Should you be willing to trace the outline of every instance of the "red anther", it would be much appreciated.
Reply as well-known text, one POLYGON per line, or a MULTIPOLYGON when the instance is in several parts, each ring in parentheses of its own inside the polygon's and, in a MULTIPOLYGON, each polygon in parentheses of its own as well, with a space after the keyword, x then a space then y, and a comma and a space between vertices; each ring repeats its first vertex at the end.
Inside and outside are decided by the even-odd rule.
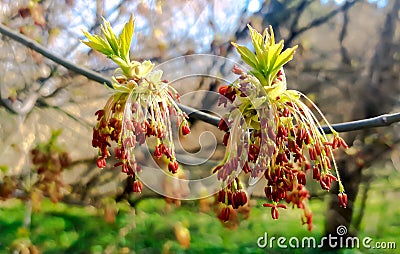
POLYGON ((281 178, 281 168, 278 167, 275 171, 275 174, 278 179, 281 178))
POLYGON ((217 166, 212 172, 213 174, 220 170, 223 166, 221 165, 217 166))
POLYGON ((31 16, 31 12, 30 8, 26 7, 24 8, 22 8, 18 9, 18 12, 21 17, 24 18, 31 16))
POLYGON ((274 220, 277 220, 279 217, 279 212, 276 206, 273 206, 271 209, 271 215, 274 220))
POLYGON ((220 211, 217 217, 223 222, 227 222, 229 220, 230 214, 230 208, 228 206, 224 206, 220 211))
POLYGON ((313 179, 318 180, 320 180, 320 172, 318 168, 314 166, 313 169, 313 179))
POLYGON ((181 101, 180 98, 181 98, 179 93, 176 93, 175 96, 177 101, 180 102, 181 101))
POLYGON ((333 140, 332 144, 332 148, 334 149, 338 148, 340 144, 339 143, 338 139, 335 137, 333 140))
POLYGON ((127 80, 124 78, 116 78, 117 82, 121 84, 127 80))
POLYGON ((298 183, 302 185, 306 185, 306 177, 305 173, 300 171, 299 173, 298 171, 297 177, 298 183))
POLYGON ((320 181, 320 186, 321 184, 322 189, 326 190, 330 190, 332 181, 333 180, 337 178, 332 175, 328 174, 324 175, 326 176, 321 177, 319 181, 320 181))
POLYGON ((300 163, 306 160, 303 154, 302 155, 302 151, 298 149, 294 155, 295 160, 293 161, 297 162, 301 162, 300 163))
POLYGON ((318 143, 317 142, 314 146, 315 151, 317 156, 320 156, 321 154, 321 149, 318 143))
POLYGON ((102 109, 97 111, 96 110, 95 114, 97 117, 97 121, 99 121, 104 115, 104 110, 102 109))
POLYGON ((190 134, 190 131, 191 133, 189 126, 187 124, 183 124, 185 125, 182 125, 181 130, 182 135, 186 135, 190 134))
POLYGON ((172 158, 172 152, 171 148, 169 148, 165 147, 164 155, 169 159, 171 160, 172 158))
POLYGON ((261 131, 253 131, 253 134, 254 138, 259 137, 261 137, 262 136, 261 131))
POLYGON ((304 171, 310 170, 311 169, 311 165, 310 164, 306 162, 305 164, 304 162, 304 171))
POLYGON ((332 148, 328 145, 325 145, 324 149, 327 156, 328 154, 329 156, 331 149, 332 148))
POLYGON ((101 154, 103 158, 108 158, 106 157, 110 156, 110 154, 107 148, 107 146, 110 146, 108 142, 106 144, 108 145, 104 147, 103 146, 101 150, 101 154))
POLYGON ((252 144, 251 144, 249 148, 249 152, 255 155, 258 155, 260 150, 260 147, 258 145, 252 144))
POLYGON ((250 172, 251 171, 247 161, 246 161, 243 167, 243 170, 246 174, 250 172))
POLYGON ((156 158, 160 159, 165 152, 166 152, 166 148, 164 144, 162 143, 160 144, 158 144, 155 148, 155 150, 153 154, 156 158))
POLYGON ((277 207, 280 208, 287 209, 287 206, 284 204, 277 204, 277 207))
MULTIPOLYGON (((235 100, 236 96, 236 92, 234 88, 230 86, 224 86, 219 89, 219 94, 220 92, 221 96, 227 97, 225 98, 229 100, 232 102, 235 100)), ((222 99, 222 103, 223 101, 224 105, 226 105, 226 101, 225 103, 222 99)), ((221 104, 220 102, 219 105, 221 104)))
POLYGON ((124 173, 130 174, 129 173, 129 165, 126 163, 122 163, 121 171, 124 173))
POLYGON ((227 91, 229 88, 229 86, 225 85, 226 86, 221 86, 219 89, 219 94, 224 96, 227 92, 227 91))
POLYGON ((114 167, 116 167, 120 166, 124 164, 123 162, 118 162, 114 164, 114 167))
POLYGON ((100 144, 99 140, 95 139, 92 139, 92 145, 94 148, 98 148, 100 145, 100 144))
POLYGON ((158 128, 157 131, 157 138, 162 139, 165 135, 164 130, 162 128, 158 128))
POLYGON ((126 154, 121 147, 116 147, 114 151, 114 154, 117 159, 126 159, 126 154))
POLYGON ((226 191, 223 189, 219 191, 218 194, 218 201, 222 203, 225 203, 226 199, 226 191))
POLYGON ((307 146, 308 145, 311 143, 311 138, 309 133, 307 132, 305 132, 305 135, 304 142, 307 146))
POLYGON ((234 66, 232 69, 232 71, 234 74, 241 75, 243 72, 242 68, 241 70, 239 66, 235 65, 234 66))
POLYGON ((133 192, 137 193, 141 193, 143 186, 141 182, 139 181, 134 181, 133 186, 133 192))
POLYGON ((177 172, 179 165, 177 161, 170 161, 168 165, 168 167, 169 171, 173 173, 174 174, 177 172))
POLYGON ((339 201, 341 207, 346 208, 348 203, 347 194, 343 193, 339 193, 338 195, 339 201))
POLYGON ((348 146, 346 142, 341 137, 337 136, 336 139, 338 139, 338 141, 340 145, 341 146, 345 148, 346 150, 348 147, 348 146))
POLYGON ((288 117, 290 114, 290 112, 288 108, 286 107, 284 107, 283 114, 284 117, 288 117))
POLYGON ((329 173, 325 175, 327 176, 325 177, 328 177, 331 182, 333 181, 337 181, 337 178, 333 175, 329 173))
POLYGON ((221 86, 218 91, 220 95, 219 100, 219 101, 218 105, 223 104, 224 104, 225 107, 227 103, 227 99, 231 99, 228 97, 230 97, 231 89, 229 86, 225 85, 226 86, 221 86))
POLYGON ((327 157, 325 157, 325 161, 328 169, 329 168, 330 170, 331 166, 331 163, 329 158, 327 157))
POLYGON ((227 122, 224 118, 221 118, 220 122, 219 120, 218 128, 223 131, 228 131, 229 129, 227 122))
MULTIPOLYGON (((267 186, 264 188, 264 192, 266 196, 266 197, 270 199, 272 195, 272 186, 267 186)), ((264 206, 267 206, 271 204, 269 204, 264 204, 264 206)))
POLYGON ((288 142, 288 147, 291 152, 296 152, 296 145, 297 147, 295 140, 291 139, 289 139, 288 142))
POLYGON ((304 129, 299 127, 297 130, 296 136, 298 141, 298 142, 302 142, 305 138, 306 132, 304 129))
POLYGON ((324 178, 321 178, 320 181, 320 185, 323 190, 330 190, 330 184, 327 182, 326 181, 324 178))
POLYGON ((271 207, 271 215, 274 220, 277 220, 279 217, 279 213, 278 208, 281 208, 286 209, 287 207, 287 206, 283 204, 279 204, 275 205, 276 204, 270 204, 266 203, 262 205, 265 207, 271 207))
POLYGON ((282 154, 280 153, 279 153, 276 155, 275 164, 283 164, 282 154))
POLYGON ((244 206, 247 202, 248 200, 247 195, 244 191, 240 191, 236 193, 236 199, 238 199, 237 201, 239 205, 240 206, 244 206))
POLYGON ((101 169, 106 167, 106 161, 104 157, 99 157, 96 162, 98 168, 102 168, 101 169))
POLYGON ((277 137, 280 138, 284 139, 286 137, 287 133, 284 127, 283 126, 279 126, 278 128, 277 137))
POLYGON ((268 203, 264 203, 263 206, 266 207, 274 207, 275 205, 268 203))
MULTIPOLYGON (((145 125, 146 136, 152 136, 156 134, 156 130, 155 130, 154 126, 149 124, 148 121, 144 121, 145 125)), ((135 133, 138 137, 138 132, 142 132, 142 130, 138 129, 140 130, 136 131, 135 132, 135 133)), ((138 128, 141 125, 137 125, 138 128)), ((136 127, 135 129, 136 130, 136 127)))
MULTIPOLYGON (((286 154, 287 153, 281 153, 281 158, 282 162, 287 163, 289 162, 288 158, 286 154)), ((279 154, 278 155, 279 157, 279 154)))
POLYGON ((233 209, 237 209, 239 206, 236 202, 237 200, 235 198, 234 193, 231 192, 233 191, 229 191, 227 192, 228 200, 228 204, 231 205, 232 205, 233 209))
POLYGON ((223 140, 223 144, 226 146, 227 146, 230 134, 231 133, 227 132, 224 134, 223 140))

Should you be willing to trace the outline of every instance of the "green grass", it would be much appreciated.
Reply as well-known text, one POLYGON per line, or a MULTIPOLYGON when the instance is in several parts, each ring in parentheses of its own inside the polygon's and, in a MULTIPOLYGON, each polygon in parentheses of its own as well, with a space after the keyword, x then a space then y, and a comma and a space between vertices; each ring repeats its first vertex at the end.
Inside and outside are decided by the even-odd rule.
MULTIPOLYGON (((279 221, 273 221, 270 216, 269 210, 261 207, 254 207, 248 220, 243 220, 236 230, 225 229, 215 216, 214 212, 203 213, 198 211, 198 204, 194 202, 184 202, 180 208, 175 208, 168 213, 165 209, 165 201, 161 199, 148 199, 139 203, 135 213, 131 212, 126 207, 122 206, 114 224, 106 223, 102 215, 93 208, 91 209, 72 206, 61 203, 55 205, 45 201, 41 212, 33 214, 30 237, 33 243, 46 253, 102 253, 107 249, 119 250, 126 247, 139 253, 157 253, 168 247, 172 253, 203 253, 207 252, 224 253, 264 253, 256 244, 257 239, 266 232, 270 235, 289 236, 306 236, 313 235, 317 237, 322 233, 323 214, 319 213, 315 215, 315 230, 310 234, 300 222, 300 213, 296 211, 292 213, 282 210, 279 221), (191 245, 189 250, 184 251, 177 242, 174 232, 174 226, 177 222, 181 222, 189 228, 191 236, 191 245), (129 230, 125 235, 124 230, 129 230)), ((22 224, 24 213, 24 205, 20 202, 14 202, 12 206, 0 208, 0 229, 2 233, 0 237, 0 249, 9 246, 16 237, 18 229, 22 224)), ((316 211, 323 209, 321 201, 312 202, 312 208, 316 211)))
MULTIPOLYGON (((182 202, 181 207, 167 211, 165 201, 161 199, 147 199, 140 202, 136 209, 132 209, 126 204, 118 204, 119 211, 114 224, 106 223, 100 210, 90 207, 79 207, 60 203, 55 205, 48 201, 43 202, 42 211, 32 215, 32 222, 30 232, 30 240, 44 253, 160 253, 167 250, 172 253, 317 253, 321 250, 281 249, 276 246, 276 241, 273 249, 259 249, 255 241, 267 231, 269 237, 293 237, 313 236, 318 240, 323 235, 326 210, 326 201, 315 199, 311 200, 310 204, 314 214, 314 230, 310 233, 300 222, 300 211, 289 209, 280 211, 280 218, 276 222, 271 219, 270 210, 262 207, 262 200, 258 201, 257 206, 252 208, 250 218, 242 221, 237 230, 230 230, 223 227, 212 211, 206 213, 200 212, 198 203, 193 201, 182 202), (179 222, 189 229, 191 238, 190 249, 184 250, 179 244, 174 233, 174 225, 179 222)), ((366 212, 362 221, 359 237, 371 237, 374 241, 394 241, 400 244, 400 212, 397 199, 399 192, 397 187, 391 192, 383 191, 386 185, 380 180, 373 183, 369 192, 366 212)), ((7 248, 15 239, 22 224, 25 210, 24 205, 19 201, 0 202, 0 253, 7 253, 7 248)), ((339 251, 346 254, 355 253, 399 253, 399 247, 395 250, 379 250, 375 249, 345 250, 339 251)), ((360 205, 357 200, 356 207, 360 205)))

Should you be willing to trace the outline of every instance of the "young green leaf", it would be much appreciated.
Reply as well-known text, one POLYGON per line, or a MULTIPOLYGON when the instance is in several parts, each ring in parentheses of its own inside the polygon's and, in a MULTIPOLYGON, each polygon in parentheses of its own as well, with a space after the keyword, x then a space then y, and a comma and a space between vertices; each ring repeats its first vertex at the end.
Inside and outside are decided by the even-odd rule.
POLYGON ((236 43, 232 42, 231 44, 236 48, 239 54, 240 54, 243 61, 253 68, 256 69, 258 63, 256 57, 252 51, 246 47, 244 46, 239 45, 236 43))
POLYGON ((262 35, 249 25, 250 35, 255 52, 255 54, 248 48, 245 46, 232 43, 236 48, 242 59, 245 62, 253 68, 251 72, 260 82, 264 86, 270 86, 275 78, 280 68, 293 58, 294 52, 297 46, 287 49, 282 53, 284 45, 282 40, 276 44, 273 30, 270 25, 269 29, 265 29, 262 35))
POLYGON ((119 45, 121 46, 121 50, 120 48, 122 58, 128 62, 129 60, 129 55, 130 47, 134 31, 134 17, 135 16, 131 15, 130 19, 125 25, 121 33, 118 38, 119 45))

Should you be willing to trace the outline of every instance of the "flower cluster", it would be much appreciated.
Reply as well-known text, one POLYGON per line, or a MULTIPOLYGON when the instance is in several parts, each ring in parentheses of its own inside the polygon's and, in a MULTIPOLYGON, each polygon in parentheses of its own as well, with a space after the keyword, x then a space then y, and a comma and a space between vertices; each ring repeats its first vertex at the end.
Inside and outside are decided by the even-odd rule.
POLYGON ((247 200, 247 195, 242 186, 238 178, 234 178, 236 179, 230 183, 224 188, 217 193, 217 200, 222 206, 219 212, 218 217, 223 223, 229 221, 231 211, 247 204, 248 198, 247 200))
POLYGON ((12 197, 12 195, 16 189, 17 185, 17 180, 13 177, 9 176, 5 176, 1 179, 0 184, 0 200, 6 200, 12 197))
MULTIPOLYGON (((287 49, 282 53, 283 41, 275 43, 273 31, 265 29, 263 36, 249 26, 251 38, 255 49, 255 54, 247 48, 233 43, 244 61, 253 68, 248 74, 235 65, 232 72, 239 76, 232 84, 220 87, 219 92, 219 105, 227 106, 232 105, 230 112, 221 119, 218 128, 225 132, 224 141, 227 151, 225 158, 215 169, 220 180, 231 182, 235 172, 241 168, 246 173, 250 174, 250 185, 254 184, 262 177, 266 178, 265 195, 268 201, 263 207, 271 207, 271 214, 273 219, 278 219, 279 215, 278 208, 286 209, 286 205, 280 202, 284 202, 305 210, 301 221, 307 225, 310 231, 312 227, 312 214, 306 203, 310 195, 306 187, 306 174, 310 171, 313 178, 320 183, 322 189, 329 190, 333 181, 337 181, 339 185, 339 199, 341 206, 346 207, 347 197, 344 191, 333 156, 333 150, 342 147, 347 148, 346 142, 331 128, 334 137, 329 138, 322 130, 317 118, 312 111, 301 99, 302 96, 319 114, 329 127, 329 124, 314 103, 298 91, 286 89, 286 80, 283 65, 292 59, 296 47, 287 49), (237 137, 232 138, 233 131, 237 137)), ((229 217, 218 215, 225 219, 229 217)), ((224 200, 219 199, 222 204, 224 200)))
POLYGON ((108 100, 104 108, 96 112, 98 122, 93 132, 92 146, 99 149, 99 156, 96 163, 99 168, 105 168, 107 164, 107 159, 111 154, 109 150, 113 141, 116 145, 114 156, 118 161, 113 167, 121 166, 122 171, 135 179, 133 186, 133 192, 141 192, 142 184, 137 178, 137 174, 141 169, 135 158, 134 148, 145 143, 148 138, 152 137, 156 139, 156 144, 154 148, 154 157, 159 158, 165 156, 169 161, 168 168, 171 173, 176 173, 178 169, 178 163, 175 156, 172 132, 172 127, 174 120, 182 135, 186 135, 190 133, 187 116, 178 106, 175 101, 179 99, 179 94, 170 86, 166 80, 162 80, 162 70, 153 71, 154 64, 149 61, 138 62, 129 60, 129 50, 133 33, 133 16, 124 28, 118 38, 106 20, 102 26, 102 36, 94 35, 84 32, 89 41, 82 41, 88 46, 104 54, 120 66, 113 78, 113 87, 115 92, 108 100))
POLYGON ((45 143, 38 144, 35 148, 31 150, 31 159, 34 166, 34 170, 37 174, 37 179, 33 186, 33 189, 30 197, 38 203, 41 199, 42 195, 47 195, 54 204, 63 198, 62 189, 64 185, 62 179, 62 172, 71 165, 71 160, 68 153, 62 150, 56 143, 57 137, 60 135, 61 131, 54 131, 49 141, 45 143))

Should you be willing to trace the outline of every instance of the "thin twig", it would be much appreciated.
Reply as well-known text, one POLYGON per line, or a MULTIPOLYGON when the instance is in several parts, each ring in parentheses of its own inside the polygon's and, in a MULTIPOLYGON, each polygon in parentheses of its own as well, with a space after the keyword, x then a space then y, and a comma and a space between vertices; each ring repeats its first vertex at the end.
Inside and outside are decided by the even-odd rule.
MULTIPOLYGON (((400 122, 400 113, 394 113, 392 114, 386 114, 371 118, 342 123, 334 124, 331 125, 335 131, 340 132, 346 132, 364 129, 377 127, 381 127, 388 126, 394 123, 399 122, 400 122)), ((323 131, 326 133, 330 133, 330 129, 326 126, 322 126, 323 131)))
MULTIPOLYGON (((112 88, 111 80, 92 70, 77 65, 69 61, 65 60, 44 48, 43 46, 21 34, 15 32, 8 28, 2 24, 0 24, 0 33, 8 37, 43 55, 49 59, 63 66, 68 69, 84 76, 91 80, 104 84, 112 88)), ((336 132, 345 132, 364 129, 368 128, 388 126, 396 122, 400 122, 400 113, 393 114, 387 114, 368 119, 365 119, 349 122, 340 123, 331 125, 336 132)), ((218 125, 220 118, 187 106, 179 104, 181 109, 192 118, 200 120, 216 126, 218 125)), ((322 126, 322 130, 326 133, 330 133, 330 129, 326 126, 322 126)))
POLYGON ((354 0, 352 1, 348 1, 344 4, 336 9, 333 10, 324 16, 321 17, 313 20, 308 24, 307 25, 297 29, 293 30, 292 31, 289 37, 285 42, 286 45, 291 45, 291 44, 295 38, 299 36, 301 34, 311 29, 311 28, 319 26, 326 23, 329 20, 334 17, 339 13, 348 10, 358 2, 361 0, 354 0))
POLYGON ((38 43, 31 39, 21 34, 14 31, 2 24, 0 24, 0 33, 16 41, 37 52, 70 70, 80 74, 86 77, 91 80, 98 81, 96 82, 104 83, 108 86, 112 87, 111 81, 107 79, 98 73, 92 70, 85 68, 83 68, 54 54, 38 43))

